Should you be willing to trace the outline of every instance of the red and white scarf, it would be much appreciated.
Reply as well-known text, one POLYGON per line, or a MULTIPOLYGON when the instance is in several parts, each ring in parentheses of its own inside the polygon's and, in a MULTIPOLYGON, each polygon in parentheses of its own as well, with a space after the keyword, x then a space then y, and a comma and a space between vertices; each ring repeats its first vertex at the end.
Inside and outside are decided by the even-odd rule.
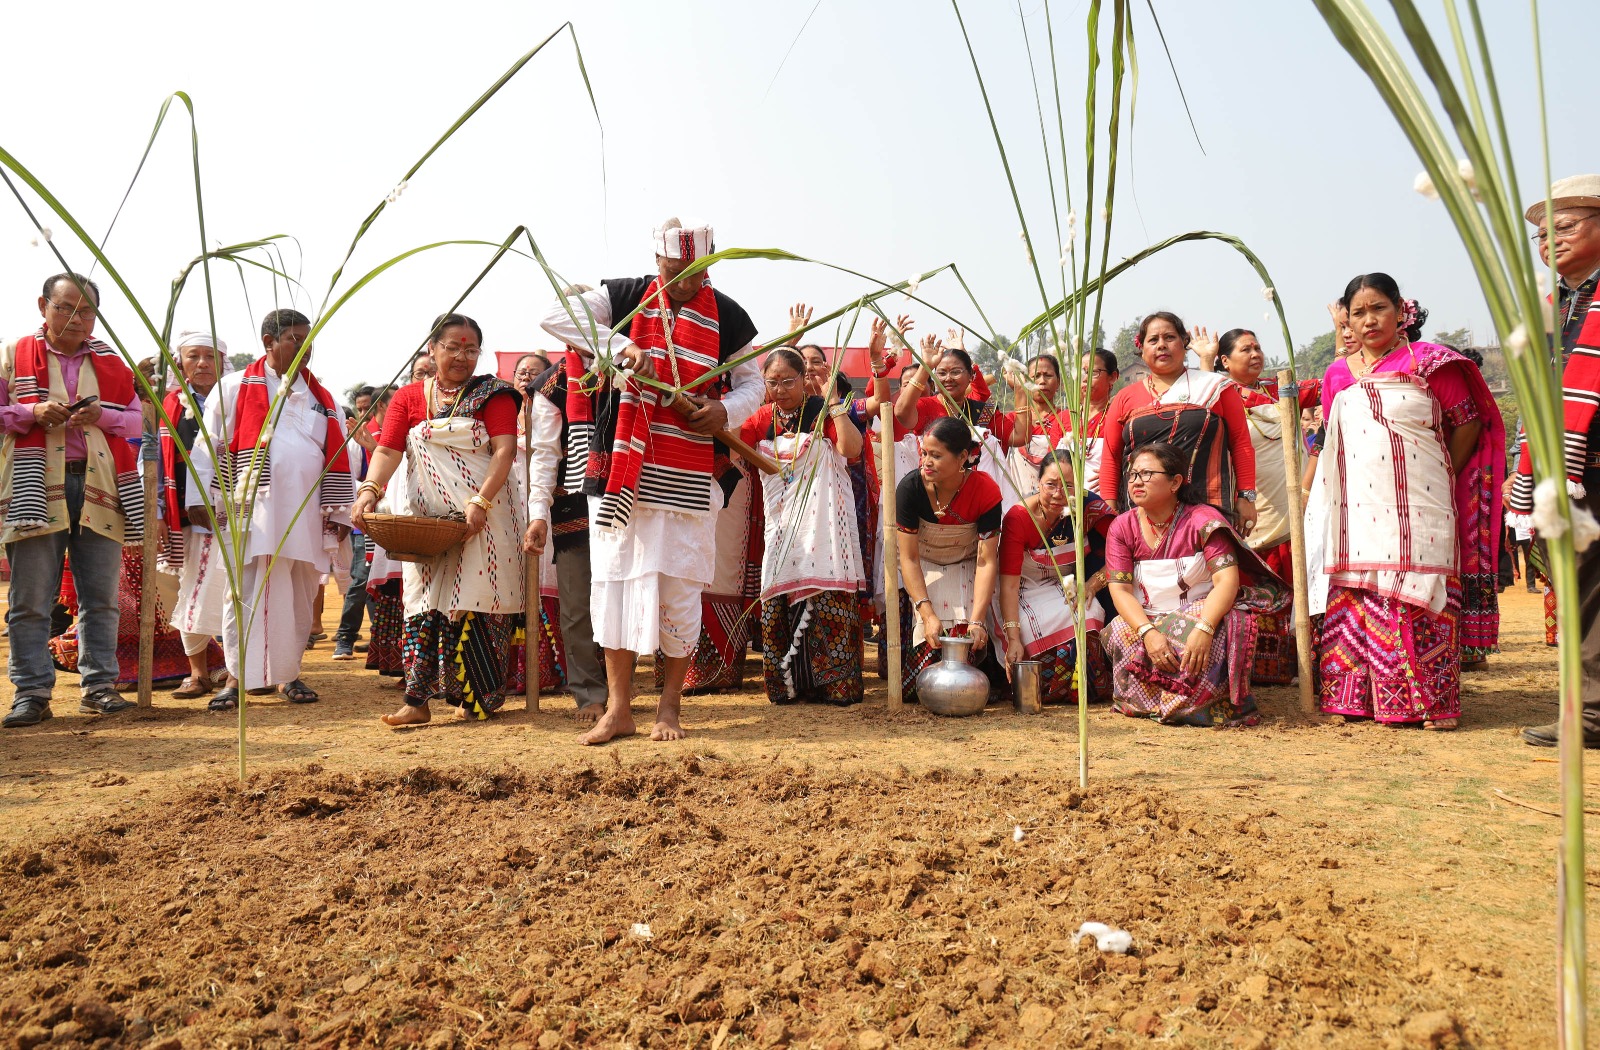
MULTIPOLYGON (((635 503, 674 512, 699 515, 712 513, 711 486, 715 455, 713 438, 688 431, 683 413, 662 407, 660 390, 629 381, 622 390, 605 491, 596 521, 600 528, 615 531, 626 529, 635 503)), ((720 339, 716 298, 709 282, 674 315, 659 276, 651 281, 630 324, 629 339, 650 354, 658 380, 708 396, 716 391, 693 384, 719 365, 720 339)))
MULTIPOLYGON (((231 489, 239 479, 246 478, 259 444, 262 453, 257 488, 257 497, 268 496, 271 483, 270 456, 267 452, 271 434, 262 439, 271 406, 265 371, 266 358, 262 356, 247 368, 240 384, 227 453, 212 485, 215 489, 225 484, 231 489)), ((304 378, 311 393, 314 410, 325 418, 324 456, 325 468, 320 487, 320 506, 325 511, 349 507, 354 501, 354 487, 349 465, 346 442, 338 410, 332 397, 307 368, 298 373, 304 378)))
MULTIPOLYGON (((65 431, 36 425, 24 434, 9 435, 8 487, 0 498, 6 541, 63 530, 69 527, 63 479, 65 468, 65 431)), ((83 509, 79 525, 119 540, 135 541, 143 534, 144 506, 136 450, 126 439, 108 436, 97 427, 85 427, 82 434, 88 451, 83 509), (104 468, 104 457, 109 456, 111 471, 104 468), (118 514, 122 518, 120 531, 115 527, 118 514)), ((84 370, 79 370, 79 396, 97 392, 103 409, 123 410, 136 403, 132 371, 113 348, 93 338, 85 343, 96 390, 88 390, 84 370)), ((42 326, 39 332, 23 337, 16 342, 9 393, 12 403, 31 406, 51 398, 50 354, 42 326)))

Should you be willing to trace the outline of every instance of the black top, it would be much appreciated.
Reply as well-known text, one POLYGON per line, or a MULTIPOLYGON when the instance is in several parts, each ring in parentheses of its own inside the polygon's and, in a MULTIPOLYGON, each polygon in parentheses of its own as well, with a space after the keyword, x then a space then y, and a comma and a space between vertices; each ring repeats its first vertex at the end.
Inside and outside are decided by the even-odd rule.
MULTIPOLYGON (((980 535, 985 536, 999 532, 1003 519, 1001 496, 997 485, 989 475, 973 470, 944 512, 962 521, 975 524, 980 535)), ((896 485, 896 523, 904 532, 915 532, 921 522, 940 523, 934 511, 920 472, 910 472, 896 485)))

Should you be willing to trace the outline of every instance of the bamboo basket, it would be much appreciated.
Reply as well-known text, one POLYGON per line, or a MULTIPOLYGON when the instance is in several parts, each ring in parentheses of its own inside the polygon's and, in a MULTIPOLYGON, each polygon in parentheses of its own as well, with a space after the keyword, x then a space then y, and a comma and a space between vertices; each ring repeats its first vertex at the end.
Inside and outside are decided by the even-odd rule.
POLYGON ((423 516, 368 513, 362 530, 394 560, 406 562, 426 562, 438 557, 460 544, 468 534, 465 520, 423 516))

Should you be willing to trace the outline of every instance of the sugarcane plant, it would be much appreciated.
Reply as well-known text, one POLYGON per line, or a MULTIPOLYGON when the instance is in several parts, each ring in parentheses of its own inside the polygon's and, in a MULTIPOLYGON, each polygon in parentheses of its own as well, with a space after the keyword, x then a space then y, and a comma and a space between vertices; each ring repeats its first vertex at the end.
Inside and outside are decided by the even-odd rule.
MULTIPOLYGON (((1371 82, 1416 151, 1424 169, 1415 188, 1445 205, 1475 272, 1502 346, 1522 417, 1536 482, 1534 521, 1547 550, 1559 626, 1559 776, 1563 827, 1556 868, 1558 911, 1558 1046, 1578 1050, 1586 1045, 1586 964, 1582 677, 1576 552, 1591 543, 1596 531, 1593 516, 1569 498, 1565 482, 1560 356, 1551 352, 1553 317, 1540 286, 1556 287, 1553 251, 1548 267, 1541 267, 1521 226, 1522 197, 1487 33, 1477 0, 1441 0, 1449 36, 1437 42, 1413 0, 1389 0, 1411 57, 1437 95, 1437 107, 1429 101, 1401 50, 1362 0, 1313 0, 1331 32, 1371 82)), ((1539 127, 1542 186, 1551 185, 1538 0, 1530 0, 1533 81, 1537 87, 1538 113, 1520 115, 1518 127, 1539 127)), ((1545 216, 1553 210, 1545 190, 1545 216)))
MULTIPOLYGON (((598 124, 599 114, 574 27, 567 21, 516 61, 440 135, 359 225, 329 284, 304 343, 284 374, 246 468, 236 476, 221 466, 229 445, 226 420, 221 434, 208 431, 191 390, 180 386, 184 407, 200 424, 198 436, 226 484, 222 484, 216 498, 204 491, 198 495, 211 521, 219 525, 217 547, 222 551, 228 602, 240 628, 234 656, 242 670, 260 594, 242 594, 245 540, 271 437, 296 378, 307 365, 317 335, 347 302, 390 269, 419 254, 449 246, 496 247, 492 260, 456 300, 453 311, 498 261, 510 254, 524 255, 511 247, 527 232, 519 226, 501 243, 469 239, 439 241, 412 248, 378 264, 346 287, 341 284, 345 270, 367 232, 430 158, 534 58, 564 32, 571 37, 579 70, 598 124)), ((196 266, 202 273, 208 325, 215 341, 217 322, 212 275, 213 263, 232 265, 244 280, 247 267, 269 275, 274 301, 296 300, 300 283, 282 263, 280 234, 208 249, 198 133, 193 102, 187 93, 177 92, 164 100, 122 205, 126 205, 174 101, 181 103, 189 118, 191 163, 200 252, 180 269, 169 290, 160 326, 106 252, 110 233, 97 241, 57 196, 13 153, 0 147, 0 176, 35 229, 35 243, 46 245, 66 272, 76 272, 58 239, 23 191, 23 187, 72 234, 94 265, 82 268, 87 274, 104 273, 124 295, 143 332, 125 337, 102 315, 99 322, 109 341, 133 371, 136 388, 154 406, 162 428, 174 427, 163 405, 163 394, 137 366, 138 359, 155 353, 159 381, 179 368, 170 333, 178 305, 196 266), (264 252, 266 261, 253 257, 264 252)), ((247 775, 247 695, 241 687, 237 709, 237 756, 240 781, 247 775)), ((290 528, 304 514, 316 490, 314 486, 295 509, 290 528)), ((182 469, 193 470, 191 454, 179 444, 182 469)), ((387 385, 390 389, 410 366, 410 354, 387 385)), ((268 566, 281 555, 281 538, 268 566)), ((79 295, 90 294, 80 284, 79 295)))

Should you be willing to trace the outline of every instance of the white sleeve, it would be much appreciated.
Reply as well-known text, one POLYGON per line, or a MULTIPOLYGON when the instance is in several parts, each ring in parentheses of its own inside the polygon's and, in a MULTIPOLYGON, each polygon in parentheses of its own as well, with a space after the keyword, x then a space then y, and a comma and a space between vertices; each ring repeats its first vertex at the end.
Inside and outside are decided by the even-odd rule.
POLYGON ((585 361, 593 360, 595 349, 604 349, 610 355, 615 355, 635 345, 625 334, 615 332, 609 327, 612 321, 612 311, 608 289, 602 288, 554 303, 540 322, 544 331, 568 346, 576 348, 585 361))
MULTIPOLYGON (((206 401, 202 414, 203 430, 197 435, 189 454, 193 465, 186 491, 186 502, 189 508, 204 507, 204 496, 209 493, 216 474, 216 464, 212 455, 212 444, 216 443, 216 452, 226 456, 224 422, 229 398, 223 382, 219 381, 206 401)), ((220 505, 216 509, 220 518, 223 509, 220 505)), ((233 384, 233 389, 237 391, 237 384, 233 384)))
MULTIPOLYGON (((765 385, 758 362, 754 357, 734 367, 729 374, 731 391, 721 399, 728 416, 727 428, 734 431, 761 406, 765 396, 765 385)), ((744 357, 754 351, 755 343, 749 343, 733 356, 744 357)))
POLYGON ((531 394, 533 405, 530 439, 532 458, 528 499, 528 522, 548 519, 560 456, 561 414, 546 397, 531 394))

